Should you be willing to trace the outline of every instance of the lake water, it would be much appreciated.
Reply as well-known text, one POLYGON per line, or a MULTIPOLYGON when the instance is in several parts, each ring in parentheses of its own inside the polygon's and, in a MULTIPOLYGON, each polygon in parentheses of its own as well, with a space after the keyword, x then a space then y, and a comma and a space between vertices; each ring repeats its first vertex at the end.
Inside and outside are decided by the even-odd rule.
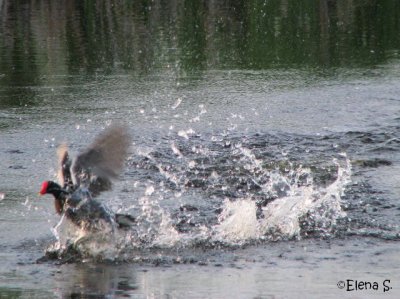
POLYGON ((105 3, 86 1, 2 1, 0 5, 0 285, 0 298, 362 298, 399 298, 400 280, 398 244, 400 237, 400 84, 399 35, 400 3, 396 1, 256 1, 243 4, 236 1, 206 2, 164 1, 112 1, 105 3), (43 258, 56 242, 71 237, 64 229, 66 225, 55 212, 51 198, 37 196, 42 181, 57 178, 56 148, 65 141, 75 154, 86 147, 97 135, 113 123, 123 123, 128 127, 132 142, 123 172, 111 191, 97 198, 116 212, 129 213, 138 219, 137 226, 105 242, 94 237, 78 248, 79 254, 71 259, 52 260, 43 258))

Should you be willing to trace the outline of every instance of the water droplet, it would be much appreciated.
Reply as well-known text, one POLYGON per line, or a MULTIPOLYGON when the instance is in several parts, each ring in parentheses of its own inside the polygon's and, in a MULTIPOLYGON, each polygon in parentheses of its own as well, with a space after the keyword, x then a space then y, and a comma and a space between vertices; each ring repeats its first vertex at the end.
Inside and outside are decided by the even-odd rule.
POLYGON ((179 97, 171 108, 174 110, 177 108, 178 108, 182 101, 182 99, 183 98, 179 97))
POLYGON ((153 194, 155 190, 153 186, 148 186, 145 191, 145 195, 148 196, 149 196, 153 194))

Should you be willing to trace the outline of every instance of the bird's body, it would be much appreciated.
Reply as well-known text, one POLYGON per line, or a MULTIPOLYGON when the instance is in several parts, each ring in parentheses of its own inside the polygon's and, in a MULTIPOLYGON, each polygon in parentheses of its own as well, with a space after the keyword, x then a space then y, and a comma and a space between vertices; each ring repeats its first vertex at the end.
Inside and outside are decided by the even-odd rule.
POLYGON ((52 181, 45 181, 42 185, 40 192, 41 195, 50 194, 54 196, 56 213, 63 215, 75 225, 83 230, 92 231, 102 230, 104 226, 124 228, 130 226, 134 221, 132 216, 114 213, 104 205, 93 198, 102 192, 111 189, 111 179, 117 177, 122 168, 129 147, 130 139, 126 129, 119 126, 113 126, 106 131, 101 135, 85 150, 76 157, 74 161, 71 160, 66 145, 59 146, 58 153, 60 167, 59 172, 59 184, 52 181))

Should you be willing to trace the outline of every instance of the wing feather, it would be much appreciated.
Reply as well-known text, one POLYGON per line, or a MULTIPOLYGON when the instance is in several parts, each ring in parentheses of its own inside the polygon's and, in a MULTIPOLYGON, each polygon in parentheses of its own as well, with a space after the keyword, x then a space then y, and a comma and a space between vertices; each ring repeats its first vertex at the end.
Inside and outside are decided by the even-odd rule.
POLYGON ((72 171, 74 175, 77 185, 85 185, 91 192, 93 196, 97 196, 101 192, 111 189, 111 180, 117 177, 122 170, 128 151, 131 140, 127 128, 119 125, 115 125, 110 127, 97 137, 94 141, 88 148, 78 155, 72 167, 72 171))
POLYGON ((72 181, 72 177, 70 168, 72 163, 68 153, 68 149, 67 145, 64 143, 57 148, 58 166, 59 164, 58 176, 58 180, 60 184, 64 188, 72 187, 73 183, 72 181))

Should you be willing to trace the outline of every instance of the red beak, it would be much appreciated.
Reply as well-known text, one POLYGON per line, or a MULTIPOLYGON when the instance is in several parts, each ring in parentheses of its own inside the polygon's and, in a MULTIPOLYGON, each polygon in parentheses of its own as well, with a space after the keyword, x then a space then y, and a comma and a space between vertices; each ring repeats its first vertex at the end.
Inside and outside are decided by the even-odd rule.
POLYGON ((44 181, 46 182, 43 182, 41 189, 39 193, 41 195, 43 195, 47 193, 48 183, 48 181, 44 181))

